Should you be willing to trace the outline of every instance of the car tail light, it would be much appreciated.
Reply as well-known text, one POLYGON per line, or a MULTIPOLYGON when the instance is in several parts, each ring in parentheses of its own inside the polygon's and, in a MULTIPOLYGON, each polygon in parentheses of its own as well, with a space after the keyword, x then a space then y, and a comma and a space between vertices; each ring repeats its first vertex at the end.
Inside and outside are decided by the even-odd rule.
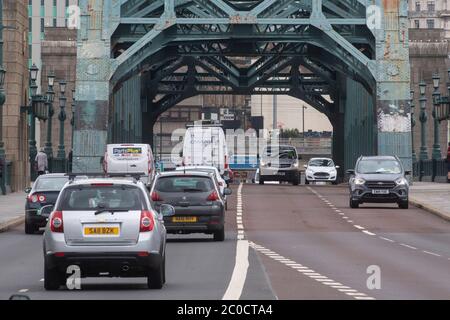
POLYGON ((214 191, 208 196, 207 200, 210 201, 218 201, 219 199, 218 193, 215 191, 214 191))
POLYGON ((158 194, 155 190, 153 193, 152 191, 151 197, 152 201, 163 201, 163 200, 159 194, 159 192, 158 194))
POLYGON ((226 154, 224 157, 224 168, 227 169, 228 169, 229 165, 228 164, 228 160, 226 154))
POLYGON ((154 220, 153 216, 151 212, 146 210, 143 210, 141 213, 140 226, 140 232, 149 232, 153 230, 154 226, 154 220))
POLYGON ((53 255, 55 255, 55 257, 64 257, 65 255, 65 253, 63 252, 57 252, 53 255))
POLYGON ((52 232, 60 233, 64 232, 63 219, 63 215, 62 211, 54 211, 51 216, 50 221, 50 227, 52 232))
POLYGON ((44 203, 46 202, 46 198, 45 195, 35 194, 28 196, 28 201, 34 203, 41 202, 39 203, 44 203))

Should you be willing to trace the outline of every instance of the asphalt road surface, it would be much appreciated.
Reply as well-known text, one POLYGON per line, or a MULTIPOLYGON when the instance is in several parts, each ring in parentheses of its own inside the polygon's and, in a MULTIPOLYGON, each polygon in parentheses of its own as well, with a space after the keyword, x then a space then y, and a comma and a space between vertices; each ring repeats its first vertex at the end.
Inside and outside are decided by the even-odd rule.
POLYGON ((450 299, 450 223, 414 207, 407 210, 398 209, 396 205, 363 205, 358 209, 349 209, 347 188, 340 186, 294 186, 270 184, 266 185, 244 185, 240 193, 235 185, 226 220, 226 241, 222 243, 213 242, 210 236, 197 235, 181 236, 170 235, 167 250, 167 282, 163 290, 148 290, 145 278, 130 279, 104 278, 82 279, 82 290, 62 289, 56 292, 46 292, 43 287, 42 234, 25 235, 21 226, 0 235, 0 299, 7 299, 12 294, 23 292, 33 299, 218 299, 226 298, 255 299, 361 299, 450 299))

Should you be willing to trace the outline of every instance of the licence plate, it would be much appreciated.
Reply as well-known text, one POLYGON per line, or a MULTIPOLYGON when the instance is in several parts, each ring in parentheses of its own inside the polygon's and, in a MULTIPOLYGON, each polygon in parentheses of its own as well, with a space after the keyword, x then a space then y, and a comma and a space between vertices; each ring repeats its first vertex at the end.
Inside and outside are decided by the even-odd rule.
POLYGON ((282 171, 280 172, 279 170, 278 175, 281 176, 285 176, 286 174, 286 173, 282 171))
POLYGON ((173 217, 172 220, 172 222, 177 223, 193 223, 197 222, 197 217, 173 217))
POLYGON ((372 194, 383 194, 385 195, 390 193, 390 191, 389 190, 381 189, 374 189, 376 190, 372 190, 372 194))
POLYGON ((95 236, 99 235, 104 236, 118 236, 119 234, 119 227, 113 227, 103 226, 101 227, 84 227, 84 235, 89 236, 95 236))

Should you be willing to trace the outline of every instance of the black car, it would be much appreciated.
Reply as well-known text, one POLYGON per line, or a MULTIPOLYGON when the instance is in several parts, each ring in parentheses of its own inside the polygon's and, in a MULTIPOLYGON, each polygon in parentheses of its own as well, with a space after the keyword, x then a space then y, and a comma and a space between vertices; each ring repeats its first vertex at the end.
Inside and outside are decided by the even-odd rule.
POLYGON ((399 158, 394 156, 363 156, 358 159, 354 170, 348 170, 347 173, 351 175, 349 180, 350 196, 349 203, 351 208, 358 208, 361 203, 397 203, 400 208, 404 209, 408 208, 409 183, 405 176, 412 172, 405 171, 399 158))
POLYGON ((225 215, 225 208, 224 195, 231 195, 231 190, 227 188, 222 196, 213 175, 205 172, 181 171, 175 171, 160 174, 156 177, 151 190, 151 199, 157 211, 161 204, 169 204, 175 207, 175 215, 172 217, 165 217, 164 221, 168 233, 177 234, 203 233, 208 234, 213 234, 214 241, 224 241, 225 235, 224 219, 225 215))
POLYGON ((63 186, 69 181, 69 177, 64 174, 48 174, 39 176, 31 188, 28 188, 24 191, 29 194, 26 199, 25 208, 25 234, 34 234, 40 227, 44 227, 47 223, 48 213, 41 214, 40 209, 45 206, 50 205, 54 205, 63 186))

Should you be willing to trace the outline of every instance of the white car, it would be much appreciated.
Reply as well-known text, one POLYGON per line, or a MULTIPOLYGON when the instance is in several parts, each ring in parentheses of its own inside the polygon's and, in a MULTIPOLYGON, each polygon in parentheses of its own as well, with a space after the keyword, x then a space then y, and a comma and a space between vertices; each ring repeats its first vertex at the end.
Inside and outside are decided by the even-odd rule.
POLYGON ((305 184, 309 184, 311 182, 330 182, 333 184, 337 184, 337 171, 340 167, 335 165, 333 160, 329 158, 311 158, 307 165, 303 166, 306 168, 305 175, 305 184))

